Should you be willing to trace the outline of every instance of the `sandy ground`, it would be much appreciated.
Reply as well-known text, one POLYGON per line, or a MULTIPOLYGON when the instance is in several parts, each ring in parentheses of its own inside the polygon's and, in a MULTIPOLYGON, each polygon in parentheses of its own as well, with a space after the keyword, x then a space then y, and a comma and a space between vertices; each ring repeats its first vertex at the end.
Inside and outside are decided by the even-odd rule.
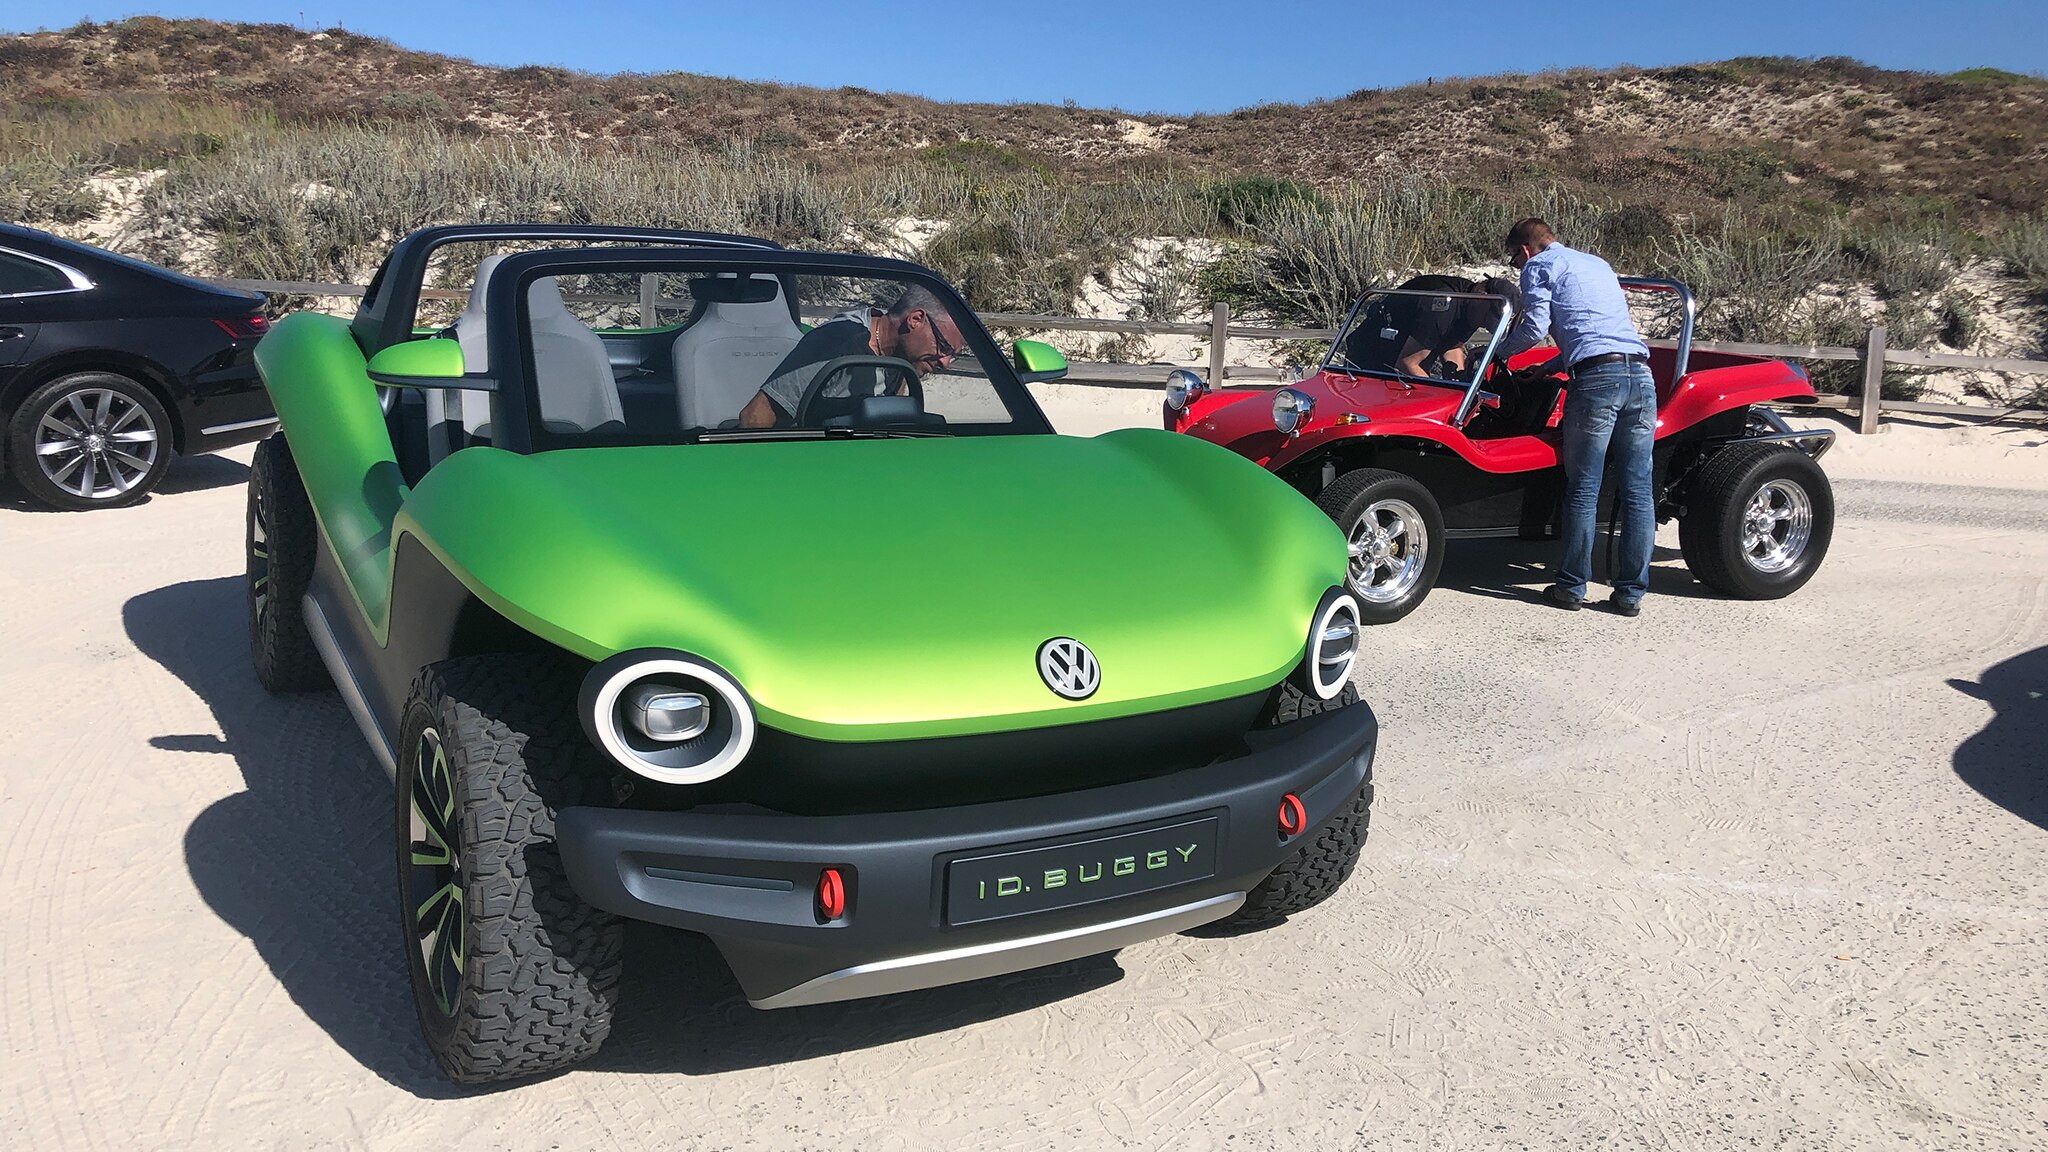
MULTIPOLYGON (((82 516, 32 513, 0 493, 0 960, 0 1146, 12 1148, 1185 1148, 2048 1147, 2048 528, 2048 497, 2019 486, 1905 484, 1913 435, 1896 433, 1828 460, 1891 480, 1843 479, 1834 550, 1810 587, 1775 604, 1714 600, 1687 578, 1667 534, 1643 618, 1561 613, 1533 602, 1545 553, 1510 544, 1465 544, 1449 555, 1442 586, 1410 620, 1375 632, 1359 683, 1384 722, 1373 833, 1355 881, 1329 904, 1263 934, 1175 937, 1054 969, 895 998, 763 1014, 747 1007, 713 953, 690 938, 650 929, 630 935, 627 996, 613 1040, 592 1066, 510 1091, 462 1093, 439 1078, 416 1035, 396 937, 387 786, 334 698, 269 699, 248 671, 239 572, 245 452, 180 464, 146 506, 82 516)), ((1987 468, 1982 450, 1935 446, 1949 480, 1987 468)), ((1054 405, 1069 429, 1109 418, 1082 395, 1054 405)))

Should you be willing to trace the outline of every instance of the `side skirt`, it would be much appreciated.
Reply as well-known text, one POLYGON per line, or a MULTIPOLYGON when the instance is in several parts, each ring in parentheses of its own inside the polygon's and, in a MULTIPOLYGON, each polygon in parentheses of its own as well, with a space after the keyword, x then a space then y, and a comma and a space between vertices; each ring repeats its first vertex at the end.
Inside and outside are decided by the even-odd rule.
POLYGON ((395 754, 392 741, 379 727, 354 672, 342 654, 325 614, 314 595, 309 592, 302 601, 303 612, 313 643, 348 709, 383 770, 395 783, 396 775, 395 754))

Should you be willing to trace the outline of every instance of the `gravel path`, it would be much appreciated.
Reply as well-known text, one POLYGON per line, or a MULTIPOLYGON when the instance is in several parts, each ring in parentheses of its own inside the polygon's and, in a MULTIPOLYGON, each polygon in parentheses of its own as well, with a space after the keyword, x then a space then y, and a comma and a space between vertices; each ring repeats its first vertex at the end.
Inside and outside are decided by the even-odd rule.
POLYGON ((597 1065, 514 1090, 471 1095, 442 1082, 418 1041, 395 936, 386 784, 334 698, 269 699, 248 672, 240 585, 241 462, 180 461, 167 493, 136 509, 70 517, 0 505, 0 878, 11 914, 0 922, 0 1145, 12 1148, 995 1148, 2048 1147, 2048 699, 2048 493, 1845 482, 1834 552, 1806 591, 1774 604, 1706 597, 1664 539, 1643 617, 1557 612, 1536 602, 1546 549, 1467 543, 1448 558, 1444 586, 1407 622, 1375 631, 1359 683, 1385 724, 1372 838, 1356 881, 1332 903, 1263 934, 1172 938, 1051 970, 883 1000, 765 1013, 747 1008, 713 953, 688 937, 636 930, 620 1027, 597 1065))

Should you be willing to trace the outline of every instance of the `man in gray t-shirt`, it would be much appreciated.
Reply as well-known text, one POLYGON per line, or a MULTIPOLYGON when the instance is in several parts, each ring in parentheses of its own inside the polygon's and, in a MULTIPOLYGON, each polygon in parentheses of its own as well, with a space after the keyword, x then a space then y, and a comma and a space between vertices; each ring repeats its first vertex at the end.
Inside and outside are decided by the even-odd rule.
MULTIPOLYGON (((811 329, 778 365, 740 414, 740 427, 761 429, 791 423, 806 391, 826 363, 844 356, 871 355, 906 360, 920 378, 945 367, 962 346, 963 337, 946 307, 928 290, 912 285, 887 309, 855 308, 811 329)), ((825 395, 842 398, 851 396, 857 388, 871 390, 879 385, 880 371, 859 368, 826 385, 825 395)))

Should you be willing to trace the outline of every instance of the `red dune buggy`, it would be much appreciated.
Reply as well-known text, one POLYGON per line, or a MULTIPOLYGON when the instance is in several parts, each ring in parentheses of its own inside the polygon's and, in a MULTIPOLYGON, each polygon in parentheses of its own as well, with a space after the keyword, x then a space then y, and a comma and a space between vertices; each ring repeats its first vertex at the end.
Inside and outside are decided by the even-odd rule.
MULTIPOLYGON (((1486 537, 1550 538, 1558 533, 1563 493, 1559 424, 1567 378, 1545 347, 1496 363, 1495 350, 1514 317, 1507 300, 1482 294, 1393 290, 1369 292, 1354 306, 1316 373, 1286 388, 1208 388, 1196 373, 1179 370, 1170 375, 1163 413, 1165 426, 1230 448, 1281 476, 1320 505, 1348 535, 1351 586, 1369 623, 1396 621, 1419 605, 1437 579, 1446 541, 1486 537), (1374 349, 1401 348, 1404 316, 1479 303, 1496 319, 1463 350, 1470 372, 1434 358, 1421 376, 1403 373, 1374 349)), ((1651 367, 1658 386, 1654 487, 1659 523, 1677 518, 1685 563, 1696 578, 1727 596, 1769 600, 1794 592, 1813 575, 1829 545, 1835 515, 1831 487, 1816 461, 1832 443, 1832 430, 1792 430, 1766 403, 1813 401, 1816 394, 1804 370, 1787 362, 1692 349, 1695 308, 1690 290, 1674 281, 1623 279, 1634 300, 1658 301, 1677 318, 1678 339, 1652 348, 1651 367)), ((1611 521, 1611 483, 1600 499, 1600 523, 1611 521)))

